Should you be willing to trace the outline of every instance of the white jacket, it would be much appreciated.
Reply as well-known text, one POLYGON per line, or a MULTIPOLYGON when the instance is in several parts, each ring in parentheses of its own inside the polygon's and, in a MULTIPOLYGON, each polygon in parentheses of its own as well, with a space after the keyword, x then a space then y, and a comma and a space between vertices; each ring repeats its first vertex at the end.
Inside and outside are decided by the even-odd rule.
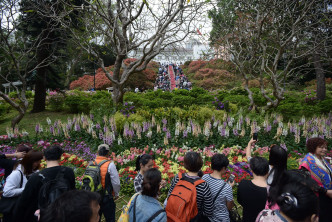
POLYGON ((12 172, 7 178, 4 187, 3 192, 4 190, 3 196, 6 197, 12 197, 20 195, 23 191, 27 182, 27 178, 26 175, 23 174, 23 170, 21 164, 19 164, 16 169, 12 171, 12 172), (20 171, 21 171, 23 175, 23 179, 22 188, 20 188, 21 180, 21 175, 20 171))

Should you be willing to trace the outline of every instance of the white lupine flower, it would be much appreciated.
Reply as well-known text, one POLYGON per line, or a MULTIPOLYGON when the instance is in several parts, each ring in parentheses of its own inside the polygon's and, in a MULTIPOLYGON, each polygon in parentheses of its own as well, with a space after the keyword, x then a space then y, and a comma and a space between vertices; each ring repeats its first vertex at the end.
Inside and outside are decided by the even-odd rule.
POLYGON ((46 120, 49 126, 50 125, 51 125, 52 122, 50 118, 48 116, 46 120))
POLYGON ((288 134, 288 130, 287 129, 283 129, 282 134, 283 136, 287 136, 288 134))

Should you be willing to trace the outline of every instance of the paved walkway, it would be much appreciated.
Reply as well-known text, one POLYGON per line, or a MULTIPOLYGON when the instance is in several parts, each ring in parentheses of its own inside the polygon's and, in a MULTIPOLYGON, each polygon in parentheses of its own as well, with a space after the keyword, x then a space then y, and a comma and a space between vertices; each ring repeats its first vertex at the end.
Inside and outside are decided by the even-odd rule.
POLYGON ((171 65, 169 65, 168 70, 169 75, 170 79, 170 89, 173 90, 174 90, 174 89, 176 86, 174 73, 173 66, 171 65))

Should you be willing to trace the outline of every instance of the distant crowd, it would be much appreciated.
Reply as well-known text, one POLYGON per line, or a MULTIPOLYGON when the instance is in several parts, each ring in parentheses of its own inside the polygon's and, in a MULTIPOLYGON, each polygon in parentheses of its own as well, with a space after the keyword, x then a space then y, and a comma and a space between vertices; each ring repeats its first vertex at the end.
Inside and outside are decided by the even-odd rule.
MULTIPOLYGON (((8 222, 99 222, 103 214, 106 222, 115 222, 115 201, 118 197, 121 189, 119 175, 114 162, 109 159, 110 147, 106 144, 99 145, 97 149, 98 154, 95 160, 91 162, 85 171, 79 190, 75 190, 75 177, 73 169, 59 165, 63 149, 57 145, 50 146, 42 152, 32 150, 29 146, 20 144, 15 154, 1 154, 0 159, 0 167, 4 169, 6 178, 0 203, 0 211, 3 215, 3 221, 8 222), (43 157, 46 162, 46 169, 38 171, 43 157)), ((307 221, 314 222, 327 222, 332 220, 332 167, 325 157, 327 153, 327 141, 321 138, 309 138, 306 144, 308 152, 301 161, 299 170, 287 170, 288 154, 286 148, 274 144, 269 147, 269 161, 263 157, 250 155, 258 140, 253 138, 249 141, 245 151, 253 177, 251 180, 242 180, 238 186, 237 193, 237 199, 243 208, 242 222, 262 221, 285 222, 307 221)), ((134 180, 134 189, 135 193, 124 208, 118 221, 161 222, 176 222, 239 221, 239 216, 234 205, 233 188, 235 184, 235 175, 230 175, 227 181, 222 178, 228 173, 229 159, 223 154, 215 154, 211 159, 211 165, 212 173, 203 175, 201 170, 203 166, 203 159, 200 153, 189 150, 184 157, 184 166, 186 171, 175 176, 171 182, 166 200, 163 205, 159 202, 160 190, 167 184, 162 179, 160 171, 154 167, 153 157, 148 154, 143 154, 136 157, 136 168, 137 174, 134 180)))

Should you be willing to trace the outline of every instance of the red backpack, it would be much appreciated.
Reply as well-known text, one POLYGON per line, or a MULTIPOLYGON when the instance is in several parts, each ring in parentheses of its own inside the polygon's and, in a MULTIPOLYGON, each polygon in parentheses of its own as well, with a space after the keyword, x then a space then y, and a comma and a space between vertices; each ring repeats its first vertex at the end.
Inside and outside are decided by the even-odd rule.
POLYGON ((199 179, 195 180, 187 177, 183 174, 179 173, 178 178, 179 176, 179 180, 173 189, 172 192, 168 198, 166 207, 167 219, 168 222, 188 222, 195 217, 198 213, 197 203, 196 196, 197 198, 196 186, 206 181, 199 179))

